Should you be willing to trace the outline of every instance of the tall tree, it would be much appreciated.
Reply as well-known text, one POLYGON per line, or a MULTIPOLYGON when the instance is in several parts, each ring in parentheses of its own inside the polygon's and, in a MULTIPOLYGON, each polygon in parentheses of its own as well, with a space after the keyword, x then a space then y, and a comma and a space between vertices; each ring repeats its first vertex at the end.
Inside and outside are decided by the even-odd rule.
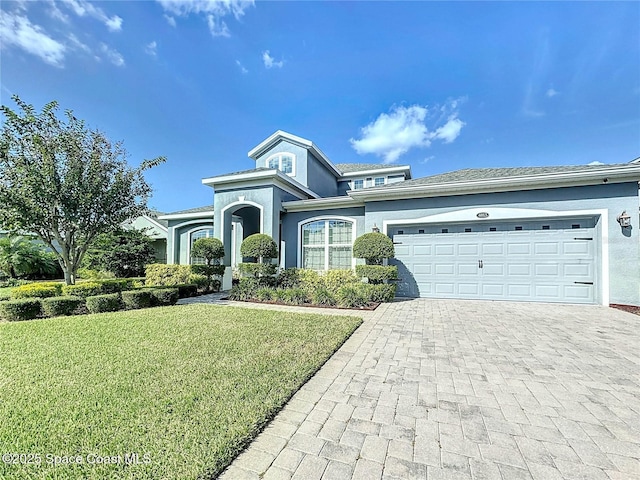
POLYGON ((87 251, 83 263, 87 268, 111 272, 118 277, 127 277, 144 276, 146 265, 154 262, 155 254, 151 239, 144 229, 140 230, 133 228, 128 229, 119 228, 111 232, 100 234, 87 251))
POLYGON ((58 102, 47 103, 39 114, 33 107, 14 95, 13 99, 20 109, 17 113, 3 105, 0 111, 6 118, 0 134, 0 223, 6 230, 34 232, 54 252, 63 270, 67 285, 74 283, 77 271, 87 250, 97 235, 114 229, 124 222, 147 212, 147 202, 151 189, 144 179, 143 172, 164 162, 164 157, 143 161, 138 168, 131 168, 126 161, 127 154, 121 142, 111 143, 102 132, 90 129, 68 109, 62 119, 57 116, 58 102))

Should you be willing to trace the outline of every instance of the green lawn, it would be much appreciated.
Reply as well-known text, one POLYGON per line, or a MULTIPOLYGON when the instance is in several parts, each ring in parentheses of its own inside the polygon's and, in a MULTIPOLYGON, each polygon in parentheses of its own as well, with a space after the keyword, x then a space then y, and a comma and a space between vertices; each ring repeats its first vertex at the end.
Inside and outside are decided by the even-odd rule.
POLYGON ((3 457, 5 461, 39 461, 40 465, 8 465, 0 460, 0 478, 31 479, 129 478, 142 479, 190 479, 215 477, 298 389, 362 322, 358 318, 200 305, 189 305, 0 324, 0 453, 25 453, 32 457, 3 457), (78 455, 80 464, 54 466, 49 462, 66 460, 78 455), (94 463, 107 456, 116 456, 114 464, 94 463), (132 464, 130 453, 138 453, 140 464, 132 464))

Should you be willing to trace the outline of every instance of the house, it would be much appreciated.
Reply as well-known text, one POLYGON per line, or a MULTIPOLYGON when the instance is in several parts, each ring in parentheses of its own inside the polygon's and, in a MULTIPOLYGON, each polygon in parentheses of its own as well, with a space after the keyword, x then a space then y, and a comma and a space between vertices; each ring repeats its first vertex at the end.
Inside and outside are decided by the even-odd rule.
MULTIPOLYGON (((396 165, 334 163, 311 141, 279 130, 249 151, 248 156, 255 161, 256 168, 202 179, 202 183, 215 191, 214 205, 157 217, 168 222, 167 263, 190 263, 190 247, 197 238, 213 236, 222 240, 225 247, 225 264, 231 268, 242 260, 238 249, 244 237, 259 232, 271 235, 280 247, 279 263, 283 267, 302 267, 322 270, 353 267, 356 263, 350 251, 356 237, 376 229, 392 237, 397 256, 388 262, 399 267, 398 296, 607 304, 612 303, 640 304, 640 261, 638 220, 640 164, 467 169, 423 178, 412 178, 410 166, 396 165), (626 211, 631 215, 631 226, 626 226, 626 211)), ((225 277, 226 287, 230 284, 229 272, 225 277)))
POLYGON ((155 262, 160 263, 166 263, 167 259, 167 243, 168 221, 157 218, 164 213, 152 209, 148 214, 137 217, 131 221, 124 224, 124 228, 134 228, 138 230, 144 230, 152 241, 151 243, 154 249, 155 262))

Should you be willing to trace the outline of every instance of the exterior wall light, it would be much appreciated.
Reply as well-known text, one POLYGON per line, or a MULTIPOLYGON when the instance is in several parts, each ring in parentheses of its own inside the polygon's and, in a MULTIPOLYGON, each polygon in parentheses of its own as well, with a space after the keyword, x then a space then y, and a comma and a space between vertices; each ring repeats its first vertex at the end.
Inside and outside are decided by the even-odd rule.
POLYGON ((374 226, 372 228, 372 232, 375 233, 380 233, 380 229, 378 228, 376 224, 374 224, 374 226))
POLYGON ((623 228, 632 226, 631 225, 631 216, 626 213, 628 212, 624 211, 619 215, 618 215, 616 219, 620 225, 623 228))

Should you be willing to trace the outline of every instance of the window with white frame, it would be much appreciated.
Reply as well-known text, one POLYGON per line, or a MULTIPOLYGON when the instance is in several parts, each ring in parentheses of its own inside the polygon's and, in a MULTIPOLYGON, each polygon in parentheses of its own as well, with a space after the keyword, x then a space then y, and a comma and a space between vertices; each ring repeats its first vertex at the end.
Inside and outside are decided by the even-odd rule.
POLYGON ((302 267, 315 270, 350 269, 352 264, 353 222, 346 220, 339 220, 319 220, 310 222, 302 226, 302 267))
POLYGON ((363 189, 364 187, 364 180, 362 179, 357 179, 353 181, 353 188, 354 190, 363 189))
POLYGON ((276 169, 286 174, 293 175, 295 174, 295 157, 293 154, 285 153, 280 153, 271 157, 267 160, 267 164, 268 168, 272 169, 276 169))
POLYGON ((374 186, 381 186, 385 184, 385 178, 383 177, 376 177, 374 181, 374 186))
MULTIPOLYGON (((213 238, 213 228, 208 228, 204 228, 193 231, 190 235, 190 247, 192 250, 195 241, 201 238, 213 238)), ((190 257, 191 264, 205 264, 205 259, 200 257, 190 257)))

